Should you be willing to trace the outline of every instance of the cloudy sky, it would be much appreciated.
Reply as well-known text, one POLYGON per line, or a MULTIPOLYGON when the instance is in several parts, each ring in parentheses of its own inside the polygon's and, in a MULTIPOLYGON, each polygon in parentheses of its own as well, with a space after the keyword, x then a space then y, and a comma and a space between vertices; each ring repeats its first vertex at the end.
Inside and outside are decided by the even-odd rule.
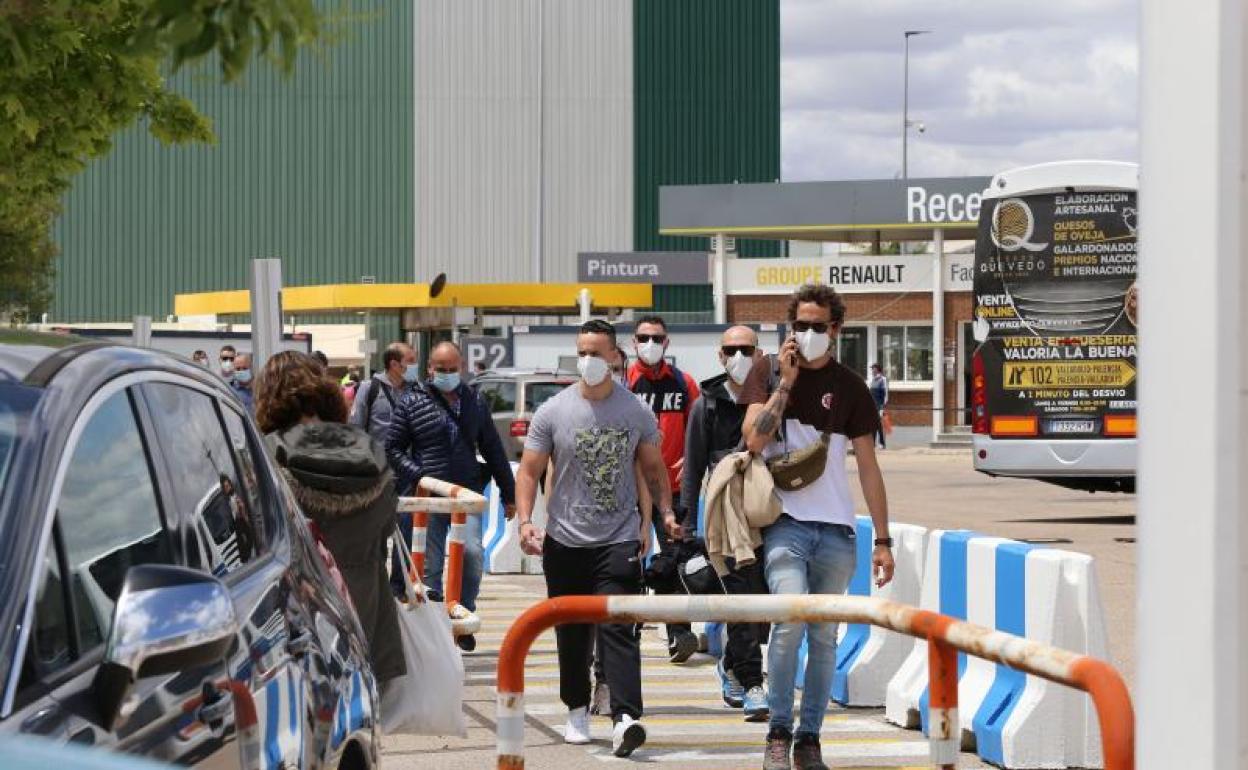
POLYGON ((910 39, 910 116, 927 124, 925 133, 910 132, 909 176, 988 175, 1015 165, 1071 158, 1137 160, 1138 0, 782 0, 782 163, 784 180, 891 178, 900 174, 903 29, 928 29, 934 33, 910 39))

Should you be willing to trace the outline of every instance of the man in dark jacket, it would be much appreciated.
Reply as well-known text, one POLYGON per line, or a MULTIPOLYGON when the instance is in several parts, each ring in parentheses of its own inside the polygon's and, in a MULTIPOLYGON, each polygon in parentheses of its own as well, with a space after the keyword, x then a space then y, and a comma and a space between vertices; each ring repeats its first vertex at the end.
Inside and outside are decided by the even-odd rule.
MULTIPOLYGON (((736 398, 755 361, 763 357, 755 331, 747 327, 734 325, 722 334, 719 359, 726 372, 702 383, 701 396, 693 405, 686 434, 685 465, 680 498, 683 506, 689 506, 689 520, 696 516, 703 480, 723 457, 737 450, 741 443, 745 407, 738 404, 736 398)), ((760 624, 728 623, 728 641, 716 670, 723 699, 729 707, 743 708, 746 721, 764 721, 769 715, 764 684, 760 632, 760 624)), ((756 564, 734 567, 721 579, 725 589, 729 594, 766 594, 767 590, 760 566, 763 560, 760 552, 756 564)))
MULTIPOLYGON (((475 391, 461 382, 462 358, 458 345, 443 341, 430 353, 428 382, 415 384, 403 397, 392 418, 385 449, 397 477, 399 492, 411 496, 422 478, 428 476, 481 492, 487 483, 477 459, 479 452, 499 488, 509 520, 515 513, 515 479, 488 409, 475 391)), ((484 564, 481 515, 469 515, 466 533, 461 603, 475 612, 484 564)), ((432 514, 429 521, 426 552, 426 582, 429 587, 442 592, 442 574, 450 523, 450 514, 432 514)), ((475 638, 467 636, 457 639, 462 649, 469 651, 475 648, 475 638)))

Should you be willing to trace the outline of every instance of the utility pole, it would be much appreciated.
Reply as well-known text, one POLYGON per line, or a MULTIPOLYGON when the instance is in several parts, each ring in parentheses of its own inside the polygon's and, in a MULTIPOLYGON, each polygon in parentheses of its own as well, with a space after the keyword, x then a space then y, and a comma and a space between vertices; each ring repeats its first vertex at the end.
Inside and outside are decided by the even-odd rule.
POLYGON ((908 131, 911 124, 908 115, 908 98, 909 44, 910 38, 916 36, 924 34, 930 34, 931 30, 908 30, 904 33, 904 62, 903 85, 903 111, 902 134, 902 160, 901 173, 902 179, 908 179, 908 131))

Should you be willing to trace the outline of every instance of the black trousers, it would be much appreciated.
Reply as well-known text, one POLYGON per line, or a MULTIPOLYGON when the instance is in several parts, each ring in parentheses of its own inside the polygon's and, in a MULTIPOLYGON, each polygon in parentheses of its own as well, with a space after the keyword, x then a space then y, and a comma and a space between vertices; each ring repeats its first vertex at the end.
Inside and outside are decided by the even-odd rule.
MULTIPOLYGON (((610 545, 580 548, 564 546, 548 535, 543 543, 543 563, 549 598, 567 595, 618 595, 639 594, 642 589, 642 567, 638 555, 641 543, 634 541, 610 545)), ((633 624, 610 623, 597 626, 597 650, 610 691, 613 721, 618 721, 626 714, 638 720, 642 714, 640 643, 633 624)), ((590 670, 595 634, 595 626, 580 624, 568 624, 555 627, 560 673, 560 698, 568 709, 588 707, 591 697, 590 670)))
MULTIPOLYGON (((659 547, 660 553, 674 559, 673 552, 675 548, 675 542, 668 536, 662 520, 662 515, 656 505, 652 511, 652 524, 659 547)), ((665 626, 669 645, 678 636, 684 633, 692 633, 691 625, 687 623, 670 623, 665 626)), ((653 586, 655 595, 683 594, 684 592, 676 588, 653 586)), ((673 505, 679 507, 679 496, 673 494, 673 505)), ((691 526, 688 522, 683 522, 687 528, 691 526)))
MULTIPOLYGON (((763 660, 761 644, 765 643, 769 634, 769 623, 728 623, 727 628, 727 640, 724 651, 723 663, 725 670, 731 670, 738 682, 747 690, 763 684, 763 660)), ((729 595, 769 594, 765 580, 763 568, 763 555, 761 547, 756 553, 756 563, 745 566, 739 566, 728 560, 731 570, 720 579, 729 595)))

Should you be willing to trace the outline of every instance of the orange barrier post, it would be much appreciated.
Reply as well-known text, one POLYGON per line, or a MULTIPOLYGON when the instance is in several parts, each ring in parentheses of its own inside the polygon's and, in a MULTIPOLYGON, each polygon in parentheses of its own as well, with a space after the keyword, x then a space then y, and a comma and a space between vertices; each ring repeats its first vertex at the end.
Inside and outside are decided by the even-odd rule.
POLYGON ((918 608, 875 597, 836 595, 770 595, 766 596, 571 596, 541 601, 522 614, 507 633, 499 654, 497 680, 497 767, 501 770, 521 770, 524 766, 524 663, 532 643, 542 632, 557 624, 617 622, 835 622, 866 623, 929 641, 930 741, 932 767, 956 768, 960 741, 957 714, 957 655, 960 651, 1089 693, 1097 710, 1102 732, 1105 770, 1134 770, 1134 716, 1128 692, 1118 672, 1107 663, 918 608))
POLYGON ((457 636, 475 633, 481 624, 479 618, 461 606, 463 569, 467 515, 484 512, 487 501, 480 494, 453 484, 427 477, 421 480, 416 497, 400 497, 399 512, 412 512, 413 518, 412 557, 413 569, 417 574, 413 576, 413 582, 423 582, 427 541, 428 516, 432 513, 445 513, 451 515, 451 527, 444 571, 444 591, 447 610, 452 620, 452 631, 457 636))
POLYGON ((460 604, 462 597, 463 566, 465 547, 465 533, 467 521, 467 514, 461 511, 451 513, 451 524, 444 576, 444 585, 447 607, 451 608, 460 604))

